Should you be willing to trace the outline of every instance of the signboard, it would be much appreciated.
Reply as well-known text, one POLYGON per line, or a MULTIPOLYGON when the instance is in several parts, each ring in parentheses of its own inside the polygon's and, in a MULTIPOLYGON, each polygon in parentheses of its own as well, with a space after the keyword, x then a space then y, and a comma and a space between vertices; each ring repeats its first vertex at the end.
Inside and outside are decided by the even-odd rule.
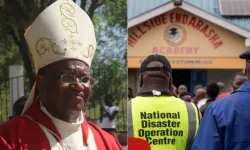
MULTIPOLYGON (((154 54, 158 54, 165 55, 169 59, 176 60, 171 63, 175 64, 180 67, 185 68, 185 65, 189 64, 192 69, 196 64, 200 65, 204 64, 206 66, 211 65, 216 68, 214 58, 231 58, 238 59, 239 55, 243 52, 248 49, 245 45, 245 39, 242 37, 212 23, 194 15, 184 11, 178 8, 172 11, 168 12, 155 17, 129 29, 128 36, 128 60, 131 58, 145 58, 149 55, 154 54), (186 61, 187 57, 190 62, 186 61), (204 58, 203 60, 199 58, 204 58)), ((133 67, 130 61, 128 61, 128 67, 133 67)), ((237 61, 238 65, 242 65, 241 61, 237 61)))
MULTIPOLYGON (((208 58, 204 57, 198 58, 193 58, 175 57, 171 57, 167 59, 170 61, 171 65, 172 68, 187 69, 244 69, 245 67, 245 60, 237 58, 208 58)), ((129 68, 139 68, 142 61, 147 57, 134 57, 132 58, 128 58, 128 63, 129 68)))

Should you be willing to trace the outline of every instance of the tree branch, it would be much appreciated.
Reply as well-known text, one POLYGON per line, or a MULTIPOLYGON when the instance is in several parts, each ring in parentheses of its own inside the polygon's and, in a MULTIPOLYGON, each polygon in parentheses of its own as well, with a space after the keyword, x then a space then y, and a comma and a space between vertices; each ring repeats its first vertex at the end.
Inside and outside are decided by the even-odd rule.
POLYGON ((44 10, 45 8, 45 2, 46 1, 42 0, 40 2, 41 9, 44 10))
POLYGON ((10 34, 15 42, 18 46, 19 48, 21 45, 19 39, 18 39, 14 29, 11 27, 10 28, 10 32, 9 30, 10 34))
POLYGON ((86 8, 86 4, 87 0, 81 0, 80 8, 81 7, 85 12, 86 10, 85 11, 86 8))
POLYGON ((92 2, 89 8, 88 13, 89 16, 92 21, 93 17, 95 10, 103 4, 104 3, 99 3, 99 0, 92 0, 92 2))
POLYGON ((35 81, 35 74, 33 70, 31 59, 29 55, 28 49, 29 50, 28 46, 24 37, 24 25, 22 21, 23 20, 20 20, 17 28, 18 32, 18 36, 13 28, 14 27, 9 27, 10 31, 9 30, 10 34, 17 45, 19 49, 20 54, 21 54, 24 65, 26 71, 30 82, 29 81, 30 85, 29 84, 30 89, 31 89, 35 81), (19 35, 19 40, 18 38, 19 35))
POLYGON ((105 3, 101 3, 97 5, 96 9, 103 5, 105 3))
POLYGON ((27 15, 25 14, 23 9, 22 8, 20 4, 17 0, 5 0, 5 12, 9 14, 10 14, 17 19, 22 18, 26 20, 28 19, 27 15))
POLYGON ((35 81, 35 75, 32 64, 31 59, 29 53, 29 48, 27 43, 24 37, 24 33, 25 33, 24 29, 24 25, 21 19, 20 22, 18 26, 18 32, 20 40, 20 45, 19 50, 22 55, 22 58, 24 65, 26 71, 30 82, 29 81, 30 85, 29 84, 30 88, 31 89, 35 81))

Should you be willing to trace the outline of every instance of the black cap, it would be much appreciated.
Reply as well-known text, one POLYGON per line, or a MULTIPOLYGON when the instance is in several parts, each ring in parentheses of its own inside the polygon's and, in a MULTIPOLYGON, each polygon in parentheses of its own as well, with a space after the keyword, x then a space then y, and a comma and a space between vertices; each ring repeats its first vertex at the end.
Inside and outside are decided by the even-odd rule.
POLYGON ((170 72, 171 73, 172 71, 170 63, 166 58, 165 56, 156 54, 154 55, 149 55, 141 64, 139 72, 142 73, 146 71, 157 71, 162 70, 166 72, 170 72), (162 63, 164 65, 161 67, 147 67, 148 64, 152 62, 155 61, 162 63))
POLYGON ((244 52, 239 56, 241 59, 246 59, 246 62, 249 63, 250 63, 250 50, 248 50, 244 52))

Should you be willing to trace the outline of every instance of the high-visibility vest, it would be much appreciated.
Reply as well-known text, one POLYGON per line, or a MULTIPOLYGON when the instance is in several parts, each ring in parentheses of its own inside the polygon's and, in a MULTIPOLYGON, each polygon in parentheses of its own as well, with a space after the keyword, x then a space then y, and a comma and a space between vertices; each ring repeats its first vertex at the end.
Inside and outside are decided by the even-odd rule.
POLYGON ((195 136, 198 129, 199 123, 199 112, 197 108, 193 103, 189 103, 182 100, 173 96, 138 96, 128 102, 128 136, 131 137, 138 138, 146 140, 149 144, 152 150, 183 150, 190 149, 195 136))

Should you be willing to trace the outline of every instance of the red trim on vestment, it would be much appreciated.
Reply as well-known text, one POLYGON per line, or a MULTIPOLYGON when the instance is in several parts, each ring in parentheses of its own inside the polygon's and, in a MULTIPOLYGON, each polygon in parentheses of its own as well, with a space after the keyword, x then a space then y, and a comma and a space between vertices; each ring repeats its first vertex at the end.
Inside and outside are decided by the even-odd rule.
POLYGON ((108 133, 101 129, 95 125, 91 123, 88 123, 90 128, 93 133, 97 147, 98 150, 123 150, 123 149, 119 142, 113 137, 108 133))
MULTIPOLYGON (((52 131, 55 127, 52 121, 49 117, 40 110, 40 106, 35 102, 25 113, 25 115, 28 115, 31 119, 25 116, 21 116, 13 119, 5 123, 0 126, 0 150, 33 150, 37 149, 50 150, 50 144, 45 134, 38 124, 33 121, 35 121, 45 126, 52 131)), ((80 126, 82 127, 83 135, 86 139, 87 142, 88 132, 88 126, 92 132, 94 136, 95 142, 98 150, 122 150, 121 146, 112 136, 93 124, 89 123, 84 119, 84 123, 80 126)))
POLYGON ((38 149, 45 150, 51 150, 49 141, 44 133, 38 125, 26 117, 22 116, 13 119, 5 123, 0 126, 0 150, 34 150, 38 149))
MULTIPOLYGON (((55 139, 60 143, 62 143, 62 138, 59 132, 49 116, 46 115, 40 108, 40 104, 37 98, 37 92, 35 89, 34 100, 31 105, 25 112, 22 116, 15 118, 0 126, 0 150, 33 150, 35 149, 50 150, 50 144, 45 134, 39 125, 46 127, 51 132, 56 135, 55 139)), ((110 135, 98 127, 92 124, 87 122, 85 119, 81 126, 83 135, 83 145, 87 146, 87 141, 89 133, 88 134, 89 128, 93 133, 96 145, 98 150, 122 150, 121 145, 110 135)))
MULTIPOLYGON (((27 109, 23 115, 26 116, 30 117, 32 120, 42 125, 48 129, 56 135, 58 137, 55 137, 57 141, 57 142, 62 143, 62 138, 59 132, 54 124, 50 118, 51 117, 48 117, 45 113, 44 114, 40 108, 40 105, 38 101, 34 101, 32 105, 27 109)), ((53 133, 52 135, 54 136, 53 133)))
POLYGON ((88 130, 89 126, 86 119, 84 117, 84 121, 81 125, 83 138, 83 145, 86 146, 87 146, 87 141, 89 133, 88 131, 90 130, 88 130))

